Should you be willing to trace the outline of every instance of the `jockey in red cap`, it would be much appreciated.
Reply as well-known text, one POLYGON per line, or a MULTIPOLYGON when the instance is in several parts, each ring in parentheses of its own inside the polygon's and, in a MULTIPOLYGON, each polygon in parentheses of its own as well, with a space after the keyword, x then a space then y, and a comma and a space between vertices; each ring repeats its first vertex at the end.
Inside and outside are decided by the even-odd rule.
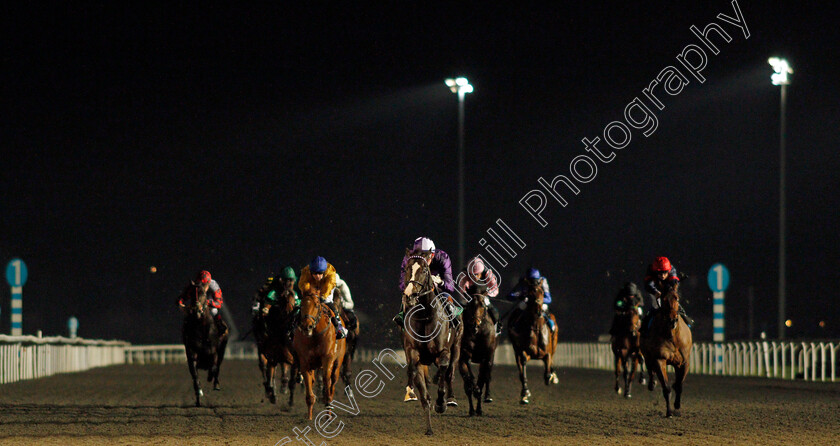
MULTIPOLYGON (((649 267, 644 282, 645 289, 651 296, 652 310, 646 315, 642 323, 642 334, 645 334, 654 313, 659 309, 660 305, 659 299, 662 293, 667 287, 672 286, 680 281, 676 270, 667 257, 657 257, 649 267)), ((694 326, 694 321, 686 315, 684 308, 680 304, 679 312, 689 327, 694 326)))
MULTIPOLYGON (((207 295, 210 311, 218 327, 220 333, 226 333, 228 328, 220 313, 221 308, 223 304, 222 292, 217 282, 213 280, 210 273, 206 270, 202 270, 197 275, 195 280, 191 283, 203 289, 207 295)), ((188 288, 184 289, 179 298, 179 307, 184 308, 185 305, 183 301, 186 292, 188 288)))

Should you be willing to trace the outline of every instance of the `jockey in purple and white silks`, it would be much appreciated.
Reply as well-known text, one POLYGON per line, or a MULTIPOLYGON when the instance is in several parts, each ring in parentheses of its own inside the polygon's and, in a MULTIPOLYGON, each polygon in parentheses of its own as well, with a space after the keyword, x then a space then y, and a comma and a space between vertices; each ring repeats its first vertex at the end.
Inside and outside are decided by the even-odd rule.
MULTIPOLYGON (((405 269, 411 256, 418 255, 427 259, 432 277, 438 292, 444 292, 456 300, 459 305, 463 308, 467 302, 455 293, 455 284, 452 274, 451 261, 448 255, 445 251, 437 249, 431 239, 424 237, 419 237, 414 242, 412 251, 403 258, 401 266, 401 272, 405 269)), ((403 325, 404 311, 402 308, 394 320, 401 328, 403 325)), ((400 277, 399 288, 402 293, 408 285, 401 273, 400 277)))

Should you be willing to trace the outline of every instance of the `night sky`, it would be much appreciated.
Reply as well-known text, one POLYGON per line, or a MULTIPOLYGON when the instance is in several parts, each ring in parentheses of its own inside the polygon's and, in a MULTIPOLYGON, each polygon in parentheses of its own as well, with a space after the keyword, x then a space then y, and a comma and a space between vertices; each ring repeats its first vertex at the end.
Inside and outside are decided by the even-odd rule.
MULTIPOLYGON (((624 280, 640 281, 650 260, 664 254, 691 277, 684 288, 688 312, 698 320, 694 339, 711 341, 712 305, 705 274, 714 262, 724 262, 733 276, 727 295, 727 339, 748 338, 748 286, 755 289, 755 329, 776 338, 779 187, 779 87, 771 85, 768 56, 786 56, 793 67, 787 105, 788 316, 793 322, 788 338, 826 338, 840 335, 836 289, 840 278, 840 157, 837 153, 840 106, 838 13, 794 3, 743 1, 738 2, 750 35, 716 17, 736 15, 730 2, 525 3, 508 5, 407 2, 337 8, 332 2, 277 2, 270 6, 181 6, 112 2, 4 7, 2 57, 2 168, 0 174, 0 264, 19 256, 30 268, 24 291, 24 333, 65 334, 68 316, 79 317, 79 336, 145 343, 179 343, 180 322, 175 303, 178 292, 199 269, 208 269, 218 281, 241 333, 248 330, 250 298, 269 273, 290 263, 298 269, 318 254, 326 257, 349 283, 358 310, 365 314, 368 345, 398 342, 390 320, 400 304, 397 287, 401 256, 416 236, 429 235, 439 247, 457 258, 457 98, 442 83, 447 76, 466 75, 476 90, 466 97, 466 255, 485 253, 478 242, 501 217, 527 244, 500 273, 505 292, 528 266, 537 266, 550 282, 562 340, 593 340, 610 327, 612 299, 624 280), (548 197, 543 229, 518 202, 540 179, 570 174, 569 162, 586 152, 580 139, 598 137, 636 96, 654 111, 659 126, 649 137, 633 128, 631 142, 608 163, 596 162, 598 173, 562 206, 548 197), (712 34, 720 54, 708 52, 702 84, 675 59, 688 44, 702 45, 689 26, 704 27, 716 22, 733 38, 729 43, 712 34), (644 99, 643 90, 668 65, 680 69, 690 82, 675 96, 659 91, 663 111, 644 99)), ((9 333, 9 290, 0 293, 0 332, 9 333)))

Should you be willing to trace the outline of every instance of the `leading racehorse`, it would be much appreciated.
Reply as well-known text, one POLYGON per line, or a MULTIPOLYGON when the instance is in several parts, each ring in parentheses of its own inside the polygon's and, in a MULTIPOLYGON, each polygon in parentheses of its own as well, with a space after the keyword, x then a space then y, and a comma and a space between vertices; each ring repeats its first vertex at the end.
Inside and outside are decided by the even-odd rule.
POLYGON ((438 395, 434 408, 437 413, 444 413, 446 409, 444 396, 452 395, 454 365, 458 363, 463 326, 460 322, 460 316, 455 316, 445 308, 449 305, 444 294, 437 296, 429 265, 424 257, 407 251, 409 256, 403 273, 404 281, 407 285, 404 291, 403 300, 405 315, 402 337, 408 368, 408 378, 418 392, 422 407, 426 414, 427 428, 426 435, 432 435, 431 420, 431 399, 429 386, 430 380, 428 366, 436 362, 439 368, 438 395))
POLYGON ((213 318, 208 302, 207 287, 191 281, 182 293, 181 297, 183 304, 184 317, 182 327, 182 337, 190 373, 193 380, 196 408, 201 406, 200 398, 203 394, 198 378, 197 369, 208 370, 207 380, 214 383, 214 390, 220 390, 219 375, 220 366, 223 360, 228 340, 228 333, 219 333, 218 327, 213 318))
POLYGON ((641 360, 640 345, 640 336, 639 332, 641 325, 638 307, 633 305, 632 300, 628 298, 621 301, 620 309, 616 310, 614 318, 611 345, 615 360, 614 364, 615 370, 615 390, 619 395, 623 394, 619 381, 623 371, 624 385, 624 398, 631 398, 631 385, 638 365, 641 360))
POLYGON ((344 356, 346 343, 344 339, 336 339, 335 328, 331 321, 332 313, 315 292, 309 292, 302 297, 299 322, 294 334, 293 345, 299 370, 303 374, 306 391, 306 400, 308 407, 308 419, 312 420, 315 397, 313 389, 315 378, 315 371, 321 369, 324 386, 324 403, 329 408, 333 400, 337 380, 344 356))
POLYGON ((278 297, 279 304, 272 305, 267 314, 254 319, 254 332, 257 343, 259 365, 263 380, 265 395, 272 404, 276 403, 274 382, 276 367, 280 365, 281 391, 285 393, 290 390, 289 405, 293 405, 294 389, 296 382, 294 378, 296 371, 293 366, 295 362, 291 336, 294 325, 295 294, 293 290, 284 290, 278 297))
POLYGON ((489 314, 485 300, 487 296, 486 285, 475 284, 470 292, 471 300, 463 312, 464 332, 460 348, 460 370, 470 407, 469 415, 482 415, 482 391, 486 389, 484 402, 492 402, 490 395, 490 383, 497 341, 495 326, 489 314), (477 383, 470 366, 470 361, 479 365, 477 383), (476 407, 473 406, 473 396, 476 400, 476 407))
MULTIPOLYGON (((666 290, 660 298, 661 306, 652 319, 650 328, 641 339, 641 348, 647 367, 651 374, 655 374, 663 388, 663 394, 666 404, 666 417, 680 416, 681 398, 683 384, 688 373, 689 362, 692 343, 692 335, 690 330, 679 314, 679 301, 680 297, 678 293, 679 282, 666 290), (667 365, 673 366, 675 371, 675 380, 673 387, 675 391, 674 409, 672 412, 670 398, 671 388, 667 373, 667 365)), ((652 375, 647 388, 652 391, 654 386, 654 380, 652 375)))
MULTIPOLYGON (((552 332, 541 313, 544 299, 544 292, 541 284, 537 283, 528 287, 525 303, 525 310, 515 309, 510 318, 508 325, 509 337, 517 363, 521 384, 521 395, 520 404, 528 404, 531 394, 528 388, 526 373, 526 365, 529 359, 542 359, 544 366, 544 380, 546 385, 559 383, 552 364, 557 342, 557 331, 552 332)), ((554 314, 548 316, 554 321, 554 314)))

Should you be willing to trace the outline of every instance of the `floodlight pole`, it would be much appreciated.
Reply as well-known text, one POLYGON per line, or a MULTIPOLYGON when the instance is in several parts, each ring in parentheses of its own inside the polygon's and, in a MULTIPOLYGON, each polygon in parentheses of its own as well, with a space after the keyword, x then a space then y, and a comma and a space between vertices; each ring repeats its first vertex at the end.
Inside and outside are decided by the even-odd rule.
POLYGON ((779 339, 785 339, 786 319, 786 225, 786 156, 785 145, 786 123, 785 119, 786 105, 786 88, 789 83, 788 75, 794 72, 785 59, 773 57, 768 60, 775 72, 771 77, 772 84, 781 86, 780 93, 780 150, 779 215, 779 264, 778 287, 778 327, 779 339))
POLYGON ((473 92, 473 87, 468 82, 466 78, 460 77, 455 79, 447 79, 446 84, 452 92, 458 94, 458 247, 457 268, 463 267, 465 263, 465 238, 464 233, 465 229, 465 203, 464 180, 464 164, 465 160, 464 139, 465 103, 465 94, 473 92))

